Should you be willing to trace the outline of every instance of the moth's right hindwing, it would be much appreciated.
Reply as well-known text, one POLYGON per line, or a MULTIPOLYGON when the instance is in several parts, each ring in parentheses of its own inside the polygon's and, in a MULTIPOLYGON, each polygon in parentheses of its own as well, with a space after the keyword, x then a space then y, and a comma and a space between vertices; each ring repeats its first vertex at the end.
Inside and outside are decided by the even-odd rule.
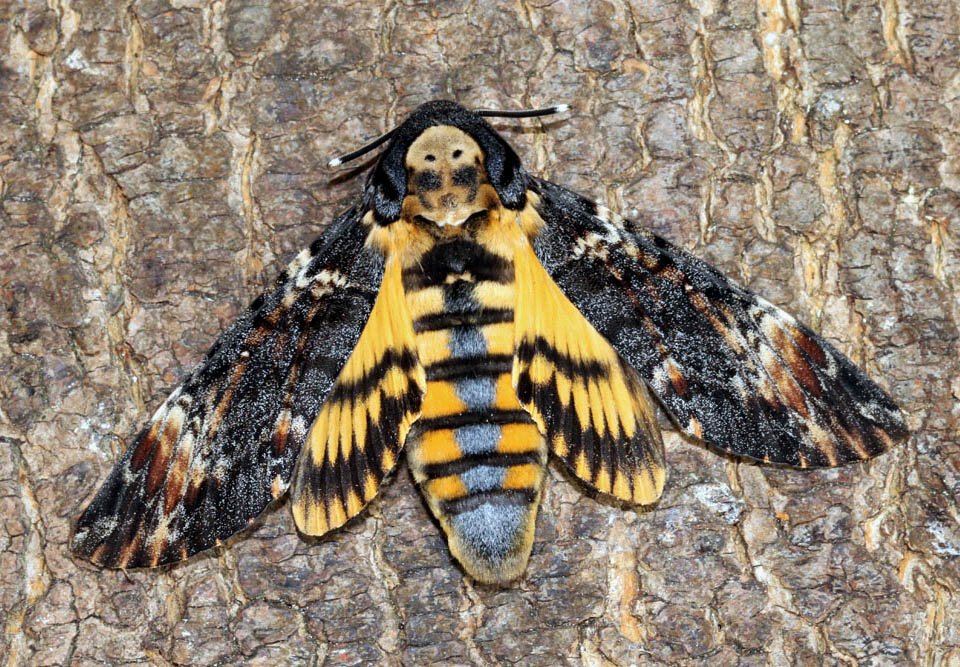
POLYGON ((221 335, 199 366, 170 396, 123 455, 77 523, 73 551, 102 565, 114 567, 152 566, 178 561, 211 547, 247 526, 271 501, 286 492, 294 466, 310 426, 355 345, 374 304, 383 269, 383 258, 365 246, 368 229, 361 221, 362 211, 353 209, 340 218, 278 278, 276 289, 257 298, 242 317, 221 335))
POLYGON ((292 494, 293 514, 299 529, 306 534, 320 535, 340 526, 361 511, 377 492, 383 479, 395 465, 412 424, 420 415, 426 384, 425 370, 419 361, 412 322, 404 296, 399 261, 392 257, 388 263, 377 299, 363 333, 310 431, 306 447, 297 466, 292 494))

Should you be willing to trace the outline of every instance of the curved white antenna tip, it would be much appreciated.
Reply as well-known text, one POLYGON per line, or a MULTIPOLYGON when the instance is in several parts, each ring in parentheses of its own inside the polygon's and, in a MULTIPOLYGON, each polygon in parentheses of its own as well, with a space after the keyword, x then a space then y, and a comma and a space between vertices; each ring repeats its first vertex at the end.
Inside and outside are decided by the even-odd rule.
POLYGON ((328 168, 335 168, 340 166, 344 163, 343 162, 340 158, 334 158, 330 160, 329 160, 327 164, 328 168))
POLYGON ((565 103, 557 105, 556 106, 556 112, 559 113, 565 112, 570 110, 570 105, 565 103))

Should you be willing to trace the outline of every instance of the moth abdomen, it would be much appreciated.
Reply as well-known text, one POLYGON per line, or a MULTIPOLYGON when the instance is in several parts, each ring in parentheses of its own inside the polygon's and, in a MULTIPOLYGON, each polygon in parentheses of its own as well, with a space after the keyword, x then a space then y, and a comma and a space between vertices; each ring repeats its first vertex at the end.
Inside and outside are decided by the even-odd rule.
POLYGON ((542 438, 527 416, 523 422, 465 424, 452 429, 429 430, 429 424, 420 424, 408 443, 411 468, 433 512, 447 533, 451 551, 471 575, 480 580, 490 582, 508 581, 520 575, 528 558, 546 461, 546 453, 542 438), (447 455, 455 457, 442 463, 435 460, 447 455))
POLYGON ((486 582, 506 582, 520 575, 528 559, 546 462, 546 446, 536 425, 518 401, 512 384, 514 335, 513 312, 513 264, 500 260, 475 240, 462 238, 435 245, 414 268, 404 271, 405 288, 427 382, 422 413, 408 440, 408 461, 430 507, 447 534, 451 551, 473 577, 486 582))

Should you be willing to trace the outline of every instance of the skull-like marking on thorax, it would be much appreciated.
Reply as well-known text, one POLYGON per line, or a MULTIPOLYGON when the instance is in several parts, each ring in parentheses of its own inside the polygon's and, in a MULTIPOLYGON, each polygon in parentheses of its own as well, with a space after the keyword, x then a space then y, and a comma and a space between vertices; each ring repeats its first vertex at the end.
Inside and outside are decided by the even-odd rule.
POLYGON ((459 226, 475 214, 488 210, 494 203, 496 195, 488 181, 484 165, 484 155, 476 141, 464 131, 451 126, 443 125, 428 128, 412 143, 404 158, 408 176, 407 194, 403 208, 406 215, 411 218, 422 217, 440 226, 459 226))

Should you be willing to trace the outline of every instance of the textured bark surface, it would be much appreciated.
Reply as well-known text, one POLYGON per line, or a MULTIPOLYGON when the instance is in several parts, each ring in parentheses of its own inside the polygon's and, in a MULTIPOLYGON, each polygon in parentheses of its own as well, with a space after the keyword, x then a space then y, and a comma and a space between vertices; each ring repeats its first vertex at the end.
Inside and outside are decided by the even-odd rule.
POLYGON ((0 393, 0 653, 9 664, 280 662, 323 663, 721 664, 960 663, 960 42, 960 10, 954 0, 791 0, 471 3, 353 2, 16 0, 0 4, 0 393), (66 551, 72 522, 133 434, 233 317, 360 190, 361 175, 325 171, 324 160, 389 128, 419 103, 443 96, 477 107, 519 108, 570 101, 573 113, 547 121, 496 122, 533 171, 640 219, 809 323, 865 368, 903 406, 914 433, 908 443, 869 463, 813 473, 733 462, 668 432, 669 487, 656 507, 640 512, 589 497, 553 467, 526 579, 500 591, 472 584, 457 569, 404 468, 363 516, 336 534, 311 542, 297 536, 284 501, 227 547, 161 571, 103 572, 66 551))

